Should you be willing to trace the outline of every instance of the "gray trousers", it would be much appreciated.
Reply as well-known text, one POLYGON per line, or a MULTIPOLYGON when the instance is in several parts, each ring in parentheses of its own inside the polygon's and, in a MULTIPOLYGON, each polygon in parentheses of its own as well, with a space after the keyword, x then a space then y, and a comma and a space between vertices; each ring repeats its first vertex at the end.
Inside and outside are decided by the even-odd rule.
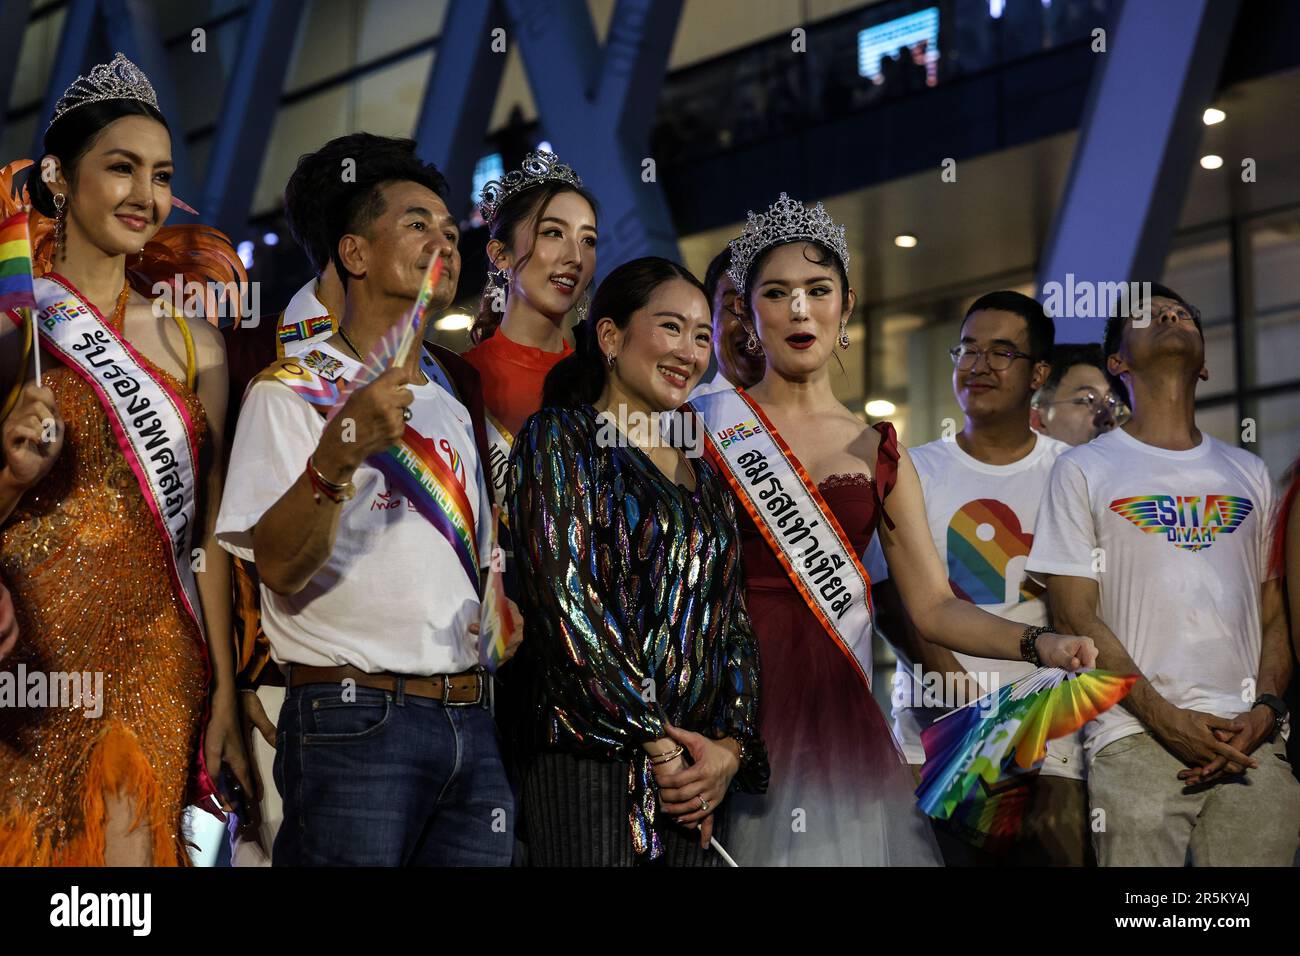
POLYGON ((1201 787, 1185 787, 1176 774, 1186 766, 1146 732, 1115 740, 1096 754, 1088 770, 1088 786, 1093 843, 1100 866, 1184 866, 1189 853, 1196 866, 1293 866, 1300 841, 1300 783, 1293 777, 1282 737, 1261 745, 1253 754, 1261 766, 1201 787))

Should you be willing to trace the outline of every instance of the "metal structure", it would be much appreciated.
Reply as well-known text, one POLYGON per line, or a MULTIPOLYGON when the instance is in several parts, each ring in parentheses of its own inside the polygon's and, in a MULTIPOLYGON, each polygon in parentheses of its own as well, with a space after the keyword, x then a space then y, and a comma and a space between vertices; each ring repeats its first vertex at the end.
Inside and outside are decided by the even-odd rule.
MULTIPOLYGON (((1073 274, 1074 285, 1151 280, 1161 275, 1184 201, 1202 128, 1201 113, 1212 99, 1240 5, 1235 0, 1126 0, 1119 9, 1093 78, 1066 187, 1040 260, 1038 283, 1040 291, 1049 281, 1067 285, 1067 274, 1073 274)), ((1057 318, 1058 341, 1101 341, 1105 317, 1057 318)))

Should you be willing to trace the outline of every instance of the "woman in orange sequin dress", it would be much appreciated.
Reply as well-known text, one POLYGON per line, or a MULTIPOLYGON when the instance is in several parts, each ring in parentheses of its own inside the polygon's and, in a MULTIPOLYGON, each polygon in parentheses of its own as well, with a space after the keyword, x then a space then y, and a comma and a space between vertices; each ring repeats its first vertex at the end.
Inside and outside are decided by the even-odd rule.
MULTIPOLYGON (((208 538, 220 495, 221 439, 227 387, 221 335, 205 321, 171 315, 132 287, 150 291, 154 278, 182 271, 194 277, 219 258, 219 245, 198 226, 158 232, 172 205, 170 137, 146 78, 121 55, 65 92, 46 137, 41 174, 28 177, 32 204, 57 224, 33 215, 34 270, 58 281, 131 347, 142 372, 173 396, 187 428, 173 450, 194 449, 197 507, 175 550, 193 559, 197 596, 212 646, 178 586, 171 554, 141 483, 121 447, 109 412, 85 376, 56 354, 41 328, 42 388, 33 382, 29 329, 11 313, 0 315, 0 398, 6 395, 0 465, 0 575, 12 594, 20 638, 0 666, 0 687, 20 688, 11 706, 0 706, 0 865, 174 865, 187 863, 181 813, 191 798, 213 792, 198 751, 214 774, 224 762, 242 782, 248 779, 233 689, 228 562, 208 538), (53 674, 81 688, 81 696, 42 699, 31 692, 32 678, 54 688, 53 674), (113 90, 114 98, 86 97, 87 86, 113 90)), ((10 171, 0 175, 0 202, 12 207, 10 171)))

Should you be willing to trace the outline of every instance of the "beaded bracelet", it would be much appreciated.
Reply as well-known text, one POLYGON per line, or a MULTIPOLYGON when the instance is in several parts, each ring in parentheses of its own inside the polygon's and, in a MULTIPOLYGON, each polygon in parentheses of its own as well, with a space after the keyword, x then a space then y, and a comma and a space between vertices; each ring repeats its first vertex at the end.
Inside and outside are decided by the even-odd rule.
POLYGON ((1037 638, 1051 630, 1047 627, 1030 625, 1025 628, 1020 640, 1020 651, 1022 659, 1037 667, 1042 666, 1036 645, 1037 638))

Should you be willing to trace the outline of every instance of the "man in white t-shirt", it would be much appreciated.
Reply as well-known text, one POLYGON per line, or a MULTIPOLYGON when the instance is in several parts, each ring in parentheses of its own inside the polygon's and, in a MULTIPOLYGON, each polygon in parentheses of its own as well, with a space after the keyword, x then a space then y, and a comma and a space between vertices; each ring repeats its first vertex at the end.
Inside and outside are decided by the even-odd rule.
MULTIPOLYGON (((1025 578, 1024 568, 1034 537, 1036 518, 1055 458, 1069 446, 1030 429, 1029 401, 1049 373, 1046 357, 1052 346, 1053 324, 1036 301, 1010 290, 980 296, 967 312, 954 350, 954 391, 965 416, 963 431, 909 450, 922 484, 931 533, 955 594, 995 614, 1028 625, 1048 626, 1049 617, 1041 586, 1025 578)), ((878 543, 873 539, 866 566, 872 579, 878 626, 900 653, 892 695, 896 734, 908 762, 919 767, 925 760, 920 733, 946 711, 938 691, 946 685, 962 692, 947 704, 963 703, 1035 670, 1029 663, 982 659, 956 653, 923 640, 913 630, 888 574, 878 543)), ((1026 865, 1084 865, 1088 860, 1083 761, 1077 734, 1048 743, 1048 752, 1033 788, 1018 840, 1007 860, 1026 865)), ((958 849, 944 841, 949 858, 958 849)))
POLYGON ((457 227, 444 202, 446 180, 412 154, 402 152, 357 156, 356 181, 329 216, 332 258, 346 289, 340 330, 303 355, 277 362, 253 382, 243 403, 216 530, 222 546, 255 564, 261 582, 262 620, 273 658, 286 674, 287 696, 278 720, 274 774, 285 812, 272 852, 275 865, 506 865, 513 850, 513 802, 497 748, 487 676, 476 665, 481 569, 490 563, 491 502, 482 469, 484 437, 478 376, 452 353, 420 351, 421 327, 409 360, 355 391, 327 422, 330 389, 353 375, 382 337, 407 317, 432 257, 442 256, 445 266, 430 313, 453 298, 459 266, 457 227))
POLYGON ((1149 316, 1113 318, 1107 327, 1105 348, 1110 369, 1128 388, 1134 416, 1126 425, 1060 456, 1039 519, 1028 570, 1045 578, 1057 627, 1095 639, 1100 669, 1142 676, 1126 699, 1084 728, 1093 839, 1100 865, 1184 865, 1189 854, 1197 865, 1291 865, 1300 841, 1300 785, 1289 771, 1283 737, 1288 712, 1280 698, 1292 668, 1279 580, 1269 578, 1267 557, 1275 493, 1264 463, 1253 454, 1218 441, 1196 427, 1194 412, 1196 381, 1208 378, 1199 313, 1173 291, 1153 283, 1149 316))

